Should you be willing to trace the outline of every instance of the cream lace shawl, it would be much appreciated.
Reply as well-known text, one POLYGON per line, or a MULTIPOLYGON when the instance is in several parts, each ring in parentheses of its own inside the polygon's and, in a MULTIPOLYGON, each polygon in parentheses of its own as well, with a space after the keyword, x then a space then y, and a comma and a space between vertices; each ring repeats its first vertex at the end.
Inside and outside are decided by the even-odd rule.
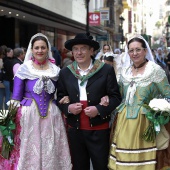
POLYGON ((122 69, 121 80, 120 80, 123 84, 124 86, 128 86, 125 102, 125 104, 132 105, 137 86, 144 87, 145 87, 152 83, 153 82, 158 83, 162 81, 165 77, 166 75, 163 69, 158 65, 151 61, 148 61, 148 63, 145 68, 144 74, 138 74, 138 75, 134 77, 132 74, 132 67, 122 69))

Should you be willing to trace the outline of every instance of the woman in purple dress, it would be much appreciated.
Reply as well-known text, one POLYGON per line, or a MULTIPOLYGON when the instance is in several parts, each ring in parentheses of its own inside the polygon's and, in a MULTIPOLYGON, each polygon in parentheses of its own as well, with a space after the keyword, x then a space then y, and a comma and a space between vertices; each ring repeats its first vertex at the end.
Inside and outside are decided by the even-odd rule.
POLYGON ((56 105, 54 97, 58 76, 60 69, 54 64, 55 60, 53 59, 52 54, 50 50, 51 46, 46 36, 40 33, 38 33, 31 38, 25 58, 24 62, 19 68, 14 78, 14 86, 12 99, 10 102, 17 104, 20 104, 15 120, 16 126, 14 140, 14 147, 10 155, 9 159, 5 159, 2 157, 0 157, 0 169, 11 170, 71 170, 72 166, 68 143, 66 134, 65 129, 60 111, 56 105))

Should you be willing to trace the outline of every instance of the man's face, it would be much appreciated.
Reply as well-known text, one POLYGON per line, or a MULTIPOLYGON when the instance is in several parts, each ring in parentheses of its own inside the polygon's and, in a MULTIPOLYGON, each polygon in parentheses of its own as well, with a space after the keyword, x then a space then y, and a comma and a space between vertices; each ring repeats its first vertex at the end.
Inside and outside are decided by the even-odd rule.
POLYGON ((93 48, 87 45, 83 44, 78 44, 80 45, 75 45, 72 47, 72 51, 75 61, 77 61, 78 64, 85 64, 90 62, 91 61, 91 57, 93 54, 93 48))

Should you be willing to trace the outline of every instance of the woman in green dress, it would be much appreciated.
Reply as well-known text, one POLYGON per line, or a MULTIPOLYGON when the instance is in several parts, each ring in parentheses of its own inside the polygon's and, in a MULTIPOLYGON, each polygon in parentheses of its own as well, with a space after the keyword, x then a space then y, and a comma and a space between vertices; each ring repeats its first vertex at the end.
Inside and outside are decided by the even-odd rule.
MULTIPOLYGON (((150 121, 146 117, 147 109, 142 105, 145 103, 149 104, 149 101, 155 98, 159 95, 163 95, 170 99, 170 86, 167 79, 166 75, 164 71, 160 66, 155 63, 150 49, 148 44, 144 38, 139 35, 137 35, 130 39, 125 50, 125 56, 128 60, 129 57, 129 66, 122 69, 121 76, 119 82, 121 94, 123 99, 121 104, 117 109, 118 113, 117 117, 117 121, 115 129, 112 134, 110 151, 108 167, 111 170, 153 170, 157 169, 156 167, 162 168, 167 165, 166 163, 161 165, 163 167, 160 167, 156 159, 157 150, 162 148, 158 148, 158 144, 156 141, 152 142, 148 142, 142 139, 142 135, 148 126, 150 121)), ((162 130, 168 136, 168 131, 162 125, 160 135, 162 134, 162 130)), ((164 145, 169 143, 169 139, 166 139, 164 145)), ((165 138, 161 137, 161 142, 165 138)), ((165 150, 169 148, 164 148, 165 150)), ((169 155, 165 155, 168 157, 169 155)))

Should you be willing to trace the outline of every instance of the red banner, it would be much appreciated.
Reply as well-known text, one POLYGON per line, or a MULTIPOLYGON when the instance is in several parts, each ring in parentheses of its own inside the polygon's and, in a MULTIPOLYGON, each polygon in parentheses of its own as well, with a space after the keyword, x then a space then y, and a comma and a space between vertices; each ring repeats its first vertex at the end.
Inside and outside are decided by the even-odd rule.
POLYGON ((99 26, 100 24, 100 13, 98 12, 94 12, 96 13, 89 13, 89 25, 92 26, 99 26))

